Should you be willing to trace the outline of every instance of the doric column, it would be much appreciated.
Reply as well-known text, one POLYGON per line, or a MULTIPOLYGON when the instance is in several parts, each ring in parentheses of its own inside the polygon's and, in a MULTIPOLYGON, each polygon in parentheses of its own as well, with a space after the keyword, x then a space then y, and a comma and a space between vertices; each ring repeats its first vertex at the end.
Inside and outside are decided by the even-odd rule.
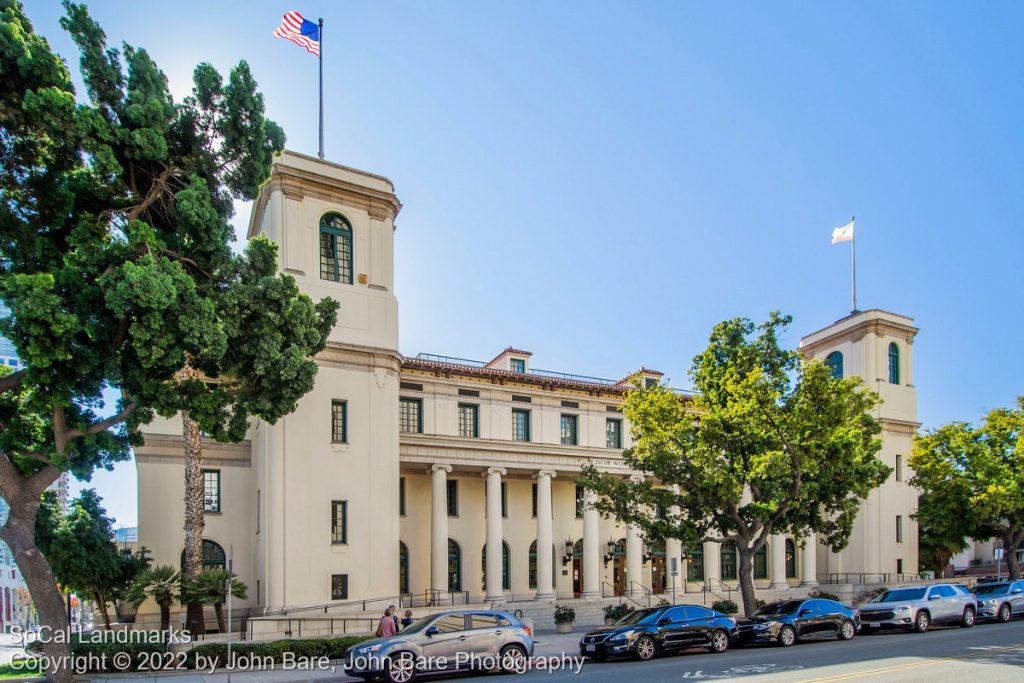
MULTIPOLYGON (((672 591, 674 585, 676 590, 680 590, 683 584, 686 580, 686 569, 681 561, 682 549, 681 541, 677 539, 671 538, 666 540, 665 548, 666 558, 666 565, 665 570, 668 574, 666 584, 668 591, 672 591), (672 577, 673 561, 674 557, 678 576, 672 577)), ((674 505, 670 510, 671 518, 678 518, 680 511, 679 507, 674 505)), ((679 489, 678 485, 673 485, 673 491, 678 495, 679 489)))
POLYGON ((503 551, 501 477, 506 474, 505 468, 487 468, 485 473, 486 481, 486 548, 487 552, 486 565, 486 601, 503 599, 502 573, 503 561, 503 551))
POLYGON ((801 587, 810 587, 817 586, 816 556, 817 542, 815 533, 809 533, 805 540, 805 546, 802 550, 802 564, 801 587))
POLYGON ((599 598, 601 594, 601 562, 599 532, 599 513, 593 506, 597 499, 596 493, 589 489, 585 489, 584 496, 583 529, 583 587, 582 598, 599 598))
POLYGON ((785 536, 780 534, 775 534, 770 537, 769 542, 771 590, 784 590, 789 588, 786 578, 785 543, 785 536))
POLYGON ((705 541, 703 545, 704 577, 704 582, 706 587, 713 590, 720 584, 721 578, 721 548, 720 543, 709 541, 705 541))
POLYGON ((536 519, 537 527, 536 536, 537 540, 536 567, 537 586, 535 600, 551 600, 556 597, 552 580, 554 559, 552 554, 553 540, 552 499, 551 481, 556 475, 555 471, 539 470, 535 476, 537 483, 537 502, 536 519))
POLYGON ((429 467, 427 471, 432 477, 431 522, 431 589, 447 594, 448 588, 448 536, 447 492, 446 475, 453 470, 450 465, 440 465, 436 464, 429 467))
POLYGON ((627 584, 626 589, 627 595, 639 595, 643 593, 642 586, 643 549, 638 527, 634 524, 628 524, 626 532, 626 574, 627 584))

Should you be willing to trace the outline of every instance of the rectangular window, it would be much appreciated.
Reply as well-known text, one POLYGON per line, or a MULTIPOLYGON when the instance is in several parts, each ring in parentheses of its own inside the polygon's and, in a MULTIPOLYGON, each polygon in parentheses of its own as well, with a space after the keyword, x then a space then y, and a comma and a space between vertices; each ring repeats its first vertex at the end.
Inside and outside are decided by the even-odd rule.
MULTIPOLYGON (((257 506, 256 533, 259 534, 261 526, 261 491, 259 488, 257 491, 257 506)), ((258 603, 258 597, 257 600, 258 603)))
POLYGON ((332 501, 332 525, 331 538, 332 544, 347 544, 347 501, 332 501))
POLYGON ((512 358, 510 361, 510 365, 512 372, 519 373, 525 373, 526 369, 526 363, 524 359, 512 358))
POLYGON ((204 511, 209 512, 221 512, 220 480, 220 470, 203 470, 204 492, 204 511))
POLYGON ((579 403, 575 401, 561 400, 561 407, 566 408, 575 409, 579 409, 579 403))
POLYGON ((561 417, 561 445, 577 445, 577 423, 578 419, 576 415, 571 415, 563 414, 561 417))
POLYGON ((584 487, 577 485, 575 488, 575 510, 577 518, 583 518, 585 496, 584 487))
POLYGON ((903 560, 901 559, 897 559, 896 562, 896 572, 898 575, 902 575, 903 571, 903 560))
POLYGON ((530 411, 519 409, 512 409, 513 429, 513 440, 526 442, 530 441, 530 411))
POLYGON ((331 600, 344 600, 348 599, 348 574, 333 574, 331 580, 331 600))
POLYGON ((334 400, 332 403, 332 443, 347 443, 347 401, 334 400))
POLYGON ((896 542, 900 543, 903 542, 903 530, 902 515, 896 515, 896 542))
POLYGON ((423 384, 417 383, 402 381, 400 384, 400 389, 405 390, 419 391, 423 391, 423 384))
POLYGON ((501 482, 501 513, 503 518, 508 518, 508 505, 507 486, 507 482, 501 482))
POLYGON ((531 507, 532 513, 532 517, 536 518, 537 514, 538 494, 538 486, 535 482, 532 486, 532 502, 531 507))
POLYGON ((478 425, 479 411, 479 406, 474 404, 468 404, 460 403, 458 406, 458 435, 464 437, 479 437, 479 429, 478 425))
POLYGON ((895 472, 895 478, 897 482, 903 482, 902 464, 903 466, 903 455, 896 455, 895 472))
POLYGON ((457 480, 451 479, 446 480, 447 490, 447 508, 448 516, 453 517, 458 517, 458 484, 457 480))
POLYGON ((644 389, 650 389, 656 387, 658 384, 658 380, 654 378, 648 377, 644 381, 644 389))
POLYGON ((401 397, 399 418, 400 432, 407 433, 422 433, 422 403, 421 399, 401 397))
POLYGON ((619 419, 612 419, 606 419, 606 447, 611 448, 618 449, 622 448, 622 421, 619 419))
POLYGON ((461 389, 461 387, 458 391, 459 396, 475 397, 479 397, 481 393, 477 390, 467 389, 461 389))
POLYGON ((406 516, 406 480, 404 477, 400 477, 399 486, 399 510, 400 516, 406 516))

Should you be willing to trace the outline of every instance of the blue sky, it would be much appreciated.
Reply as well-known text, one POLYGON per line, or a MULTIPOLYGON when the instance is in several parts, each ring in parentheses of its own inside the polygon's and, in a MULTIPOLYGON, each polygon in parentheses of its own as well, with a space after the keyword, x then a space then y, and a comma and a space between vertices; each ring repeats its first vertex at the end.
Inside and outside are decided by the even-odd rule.
MULTIPOLYGON (((1020 3, 901 2, 897 3, 471 2, 89 2, 112 42, 127 41, 150 51, 179 97, 188 93, 193 65, 208 60, 224 72, 240 59, 249 60, 273 118, 283 125, 291 149, 316 154, 317 64, 301 48, 271 36, 285 10, 325 19, 326 150, 328 159, 390 176, 405 206, 397 221, 396 266, 403 353, 429 352, 486 360, 508 344, 534 351, 534 367, 616 378, 641 365, 663 370, 675 385, 687 386, 686 371, 716 322, 736 315, 762 319, 774 308, 794 315, 789 343, 849 313, 849 245, 829 246, 830 229, 857 215, 859 304, 911 315, 921 329, 914 353, 920 417, 926 427, 955 419, 971 419, 1024 393, 1022 291, 1024 144, 1022 125, 1024 54, 1018 43, 1024 8, 1020 3)), ((93 479, 113 515, 123 524, 135 523, 134 463, 93 479)), ((79 57, 58 25, 59 2, 28 1, 28 16, 74 67, 79 57)), ((249 207, 239 206, 238 225, 243 235, 249 207)))

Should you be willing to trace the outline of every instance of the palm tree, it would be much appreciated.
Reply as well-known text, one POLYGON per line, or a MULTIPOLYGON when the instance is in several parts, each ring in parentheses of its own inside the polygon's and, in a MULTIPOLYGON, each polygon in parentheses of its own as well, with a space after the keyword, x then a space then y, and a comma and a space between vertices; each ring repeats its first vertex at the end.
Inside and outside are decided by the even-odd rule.
MULTIPOLYGON (((203 570, 202 542, 205 524, 204 476, 202 471, 203 463, 203 456, 200 426, 186 409, 181 413, 183 430, 185 491, 184 550, 183 575, 188 580, 195 580, 203 570)), ((194 635, 202 635, 205 631, 202 603, 186 597, 186 628, 194 635)), ((180 374, 180 378, 185 382, 198 380, 199 375, 192 363, 191 357, 187 356, 185 365, 180 374)))
POLYGON ((181 573, 172 566, 160 565, 155 567, 146 569, 138 575, 134 589, 135 595, 142 595, 150 597, 159 605, 161 614, 161 630, 167 632, 170 628, 170 608, 176 601, 181 591, 181 573))
MULTIPOLYGON (((227 632, 223 611, 223 604, 227 597, 229 572, 223 569, 206 569, 193 579, 187 579, 184 583, 184 594, 187 601, 194 601, 214 606, 220 633, 227 632)), ((231 595, 236 598, 246 599, 247 586, 231 574, 231 595)))

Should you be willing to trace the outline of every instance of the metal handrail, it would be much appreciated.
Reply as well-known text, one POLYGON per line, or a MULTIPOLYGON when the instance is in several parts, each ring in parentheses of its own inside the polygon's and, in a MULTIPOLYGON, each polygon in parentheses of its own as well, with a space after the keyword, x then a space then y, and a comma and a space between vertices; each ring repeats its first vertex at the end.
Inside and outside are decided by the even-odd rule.
POLYGON ((630 581, 630 589, 631 591, 633 586, 639 586, 642 592, 647 598, 647 606, 650 607, 652 601, 653 591, 644 586, 640 583, 636 581, 630 581))
POLYGON ((469 604, 469 591, 450 592, 437 589, 428 589, 420 593, 412 593, 370 598, 360 600, 328 603, 324 604, 289 608, 280 610, 265 612, 257 616, 266 617, 283 616, 295 613, 314 611, 321 611, 326 615, 330 609, 336 609, 360 605, 363 611, 367 611, 367 605, 379 603, 393 603, 399 608, 406 607, 456 605, 456 595, 462 598, 461 604, 469 604), (422 602, 417 601, 422 597, 422 602))
POLYGON ((623 593, 618 593, 615 586, 607 582, 602 582, 601 589, 602 593, 602 597, 614 597, 619 598, 619 604, 622 605, 624 600, 634 603, 638 607, 643 607, 646 605, 623 593), (606 586, 612 590, 611 595, 607 595, 604 589, 606 586))

